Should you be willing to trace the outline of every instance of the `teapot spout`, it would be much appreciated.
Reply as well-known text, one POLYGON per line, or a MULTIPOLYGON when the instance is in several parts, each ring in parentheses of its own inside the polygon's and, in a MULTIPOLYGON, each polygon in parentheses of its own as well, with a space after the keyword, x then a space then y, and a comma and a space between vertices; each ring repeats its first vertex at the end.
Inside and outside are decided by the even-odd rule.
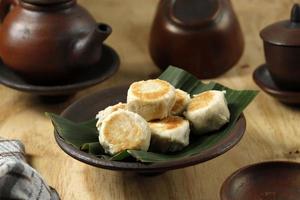
POLYGON ((85 35, 80 39, 74 43, 73 48, 70 55, 69 60, 70 65, 90 65, 94 64, 100 59, 101 53, 101 45, 106 38, 111 34, 112 30, 110 26, 105 24, 99 23, 95 30, 90 33, 91 34, 85 35))
POLYGON ((112 32, 112 28, 108 25, 103 23, 98 23, 98 27, 96 31, 97 37, 98 37, 98 41, 102 43, 112 32))

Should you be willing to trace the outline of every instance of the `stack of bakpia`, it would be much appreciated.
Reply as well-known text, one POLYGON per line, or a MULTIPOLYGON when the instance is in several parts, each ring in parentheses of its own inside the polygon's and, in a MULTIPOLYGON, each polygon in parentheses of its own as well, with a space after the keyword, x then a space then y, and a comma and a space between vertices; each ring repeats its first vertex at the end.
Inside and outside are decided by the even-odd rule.
POLYGON ((165 81, 157 79, 135 82, 130 85, 127 95, 127 103, 120 103, 106 108, 98 113, 96 117, 98 121, 96 126, 99 131, 99 141, 106 153, 113 155, 128 149, 148 151, 151 146, 151 151, 162 152, 172 152, 179 151, 189 145, 190 126, 193 134, 205 134, 219 129, 225 124, 229 122, 230 114, 223 91, 211 90, 195 95, 191 98, 189 94, 179 89, 175 89, 172 85, 165 81))

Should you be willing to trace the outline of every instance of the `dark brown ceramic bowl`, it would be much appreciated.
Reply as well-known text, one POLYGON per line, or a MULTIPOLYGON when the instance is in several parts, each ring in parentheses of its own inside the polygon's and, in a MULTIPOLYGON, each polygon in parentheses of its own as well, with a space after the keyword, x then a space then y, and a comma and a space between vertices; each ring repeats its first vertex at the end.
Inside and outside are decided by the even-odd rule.
POLYGON ((295 105, 300 104, 300 92, 294 91, 282 90, 284 89, 279 88, 273 80, 265 64, 260 66, 255 70, 253 74, 253 78, 256 84, 264 91, 275 98, 284 103, 289 104, 295 105))
POLYGON ((300 200, 300 165, 299 163, 280 161, 260 163, 244 167, 245 168, 240 169, 230 176, 224 183, 221 189, 220 195, 222 200, 300 200))
POLYGON ((83 73, 77 78, 68 83, 59 85, 53 85, 49 86, 45 85, 38 85, 30 83, 8 68, 0 61, 0 83, 8 87, 18 90, 44 96, 52 96, 69 95, 77 92, 78 91, 102 82, 110 77, 117 72, 120 63, 118 54, 110 47, 106 45, 103 45, 103 52, 101 60, 96 66, 87 71, 83 73))
MULTIPOLYGON (((55 138, 60 148, 72 157, 87 164, 101 168, 113 170, 130 171, 141 173, 158 173, 194 165, 214 158, 226 152, 238 143, 244 134, 246 126, 246 121, 244 116, 242 113, 231 133, 227 137, 222 139, 219 143, 206 149, 197 155, 186 158, 166 162, 162 162, 151 164, 146 164, 139 162, 123 162, 103 160, 93 155, 83 152, 69 144, 67 144, 55 131, 55 138)), ((62 114, 62 116, 76 122, 82 122, 94 118, 98 111, 119 102, 126 102, 126 98, 128 86, 124 86, 122 87, 112 88, 97 92, 81 99, 69 106, 62 114)))

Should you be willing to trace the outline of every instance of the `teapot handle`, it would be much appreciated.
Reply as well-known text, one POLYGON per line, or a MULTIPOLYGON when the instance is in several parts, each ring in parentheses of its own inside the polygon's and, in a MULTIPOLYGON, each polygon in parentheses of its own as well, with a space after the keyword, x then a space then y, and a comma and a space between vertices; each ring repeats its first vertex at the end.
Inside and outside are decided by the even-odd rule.
POLYGON ((0 5, 0 22, 4 22, 3 21, 5 17, 11 9, 12 6, 16 6, 20 3, 19 2, 18 0, 1 0, 0 5))

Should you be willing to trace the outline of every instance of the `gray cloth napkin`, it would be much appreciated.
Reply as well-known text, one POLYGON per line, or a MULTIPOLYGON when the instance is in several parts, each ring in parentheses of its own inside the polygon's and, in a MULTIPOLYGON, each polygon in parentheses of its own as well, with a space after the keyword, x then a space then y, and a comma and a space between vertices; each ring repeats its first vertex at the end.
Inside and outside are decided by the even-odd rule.
POLYGON ((59 198, 56 192, 52 191, 50 188, 41 177, 37 171, 27 164, 24 157, 25 153, 24 145, 20 141, 16 140, 6 140, 0 138, 0 199, 6 199, 39 200, 58 200, 59 198))

